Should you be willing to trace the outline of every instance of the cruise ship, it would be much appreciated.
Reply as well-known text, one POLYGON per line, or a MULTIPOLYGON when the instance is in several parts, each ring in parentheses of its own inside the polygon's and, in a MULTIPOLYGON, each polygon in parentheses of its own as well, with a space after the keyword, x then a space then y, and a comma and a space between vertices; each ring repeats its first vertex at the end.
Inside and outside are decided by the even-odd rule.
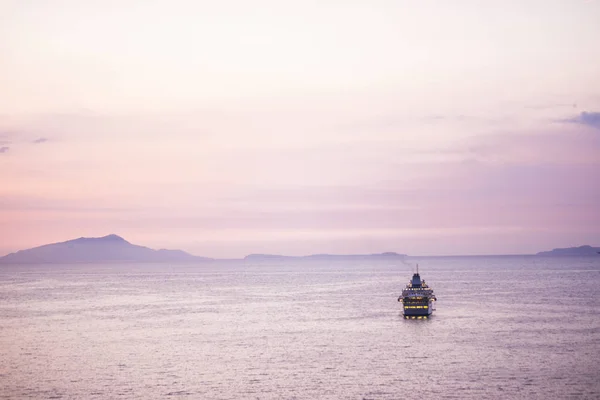
POLYGON ((404 289, 401 296, 397 300, 403 303, 403 314, 406 319, 427 319, 435 310, 435 306, 436 298, 431 288, 427 284, 423 279, 422 281, 418 271, 418 264, 417 267, 417 271, 413 276, 410 282, 404 289))

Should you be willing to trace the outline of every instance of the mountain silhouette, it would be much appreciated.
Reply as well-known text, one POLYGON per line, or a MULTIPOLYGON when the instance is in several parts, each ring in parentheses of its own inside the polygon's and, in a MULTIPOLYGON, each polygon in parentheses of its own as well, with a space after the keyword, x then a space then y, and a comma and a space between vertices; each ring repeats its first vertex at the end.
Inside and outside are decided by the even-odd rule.
POLYGON ((64 263, 90 263, 113 262, 187 262, 210 261, 210 258, 198 257, 180 250, 170 250, 164 249, 156 250, 146 247, 133 244, 118 235, 111 234, 103 237, 89 238, 83 237, 63 242, 45 245, 12 253, 0 258, 0 263, 7 264, 64 263))
POLYGON ((545 251, 537 253, 537 255, 542 256, 575 256, 582 255, 580 256, 591 255, 598 255, 600 252, 600 247, 593 247, 589 245, 582 245, 584 246, 565 248, 556 248, 550 251, 545 251))

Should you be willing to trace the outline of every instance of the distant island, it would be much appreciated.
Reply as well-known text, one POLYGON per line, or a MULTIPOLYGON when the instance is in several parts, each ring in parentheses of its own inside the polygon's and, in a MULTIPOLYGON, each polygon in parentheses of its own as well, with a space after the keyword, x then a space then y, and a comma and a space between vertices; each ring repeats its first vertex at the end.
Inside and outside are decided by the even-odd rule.
POLYGON ((377 259, 390 259, 407 257, 407 255, 393 252, 384 252, 386 253, 370 254, 344 255, 326 254, 318 254, 303 256, 290 256, 266 254, 252 254, 245 257, 244 260, 255 261, 284 260, 296 259, 301 260, 344 260, 377 259))
MULTIPOLYGON (((215 261, 219 261, 220 259, 196 256, 181 250, 173 250, 163 249, 157 250, 134 244, 115 234, 100 237, 80 238, 41 246, 11 253, 0 258, 0 264, 46 264, 100 263, 123 262, 146 263, 189 263, 215 261)), ((292 256, 273 254, 252 254, 245 256, 242 260, 252 262, 298 260, 342 261, 371 260, 399 260, 409 257, 408 255, 394 252, 386 252, 371 254, 316 254, 300 256, 292 256)), ((536 256, 600 256, 600 247, 593 247, 589 245, 584 245, 579 247, 557 248, 550 251, 537 252, 536 256)))
POLYGON ((118 235, 112 234, 107 236, 95 238, 80 238, 63 242, 45 245, 12 253, 0 258, 0 264, 27 264, 50 263, 54 264, 63 263, 92 263, 115 262, 194 262, 211 261, 211 258, 195 256, 180 250, 169 250, 165 249, 157 250, 142 246, 132 244, 118 235))
MULTIPOLYGON (((49 244, 12 253, 0 258, 0 264, 58 264, 91 263, 129 262, 142 263, 160 263, 164 262, 183 263, 217 261, 217 259, 195 256, 181 250, 170 250, 164 249, 156 250, 146 247, 133 244, 114 233, 103 237, 80 238, 58 243, 49 244)), ((303 256, 290 256, 266 254, 251 254, 242 259, 248 261, 295 260, 345 260, 378 259, 400 259, 408 255, 392 252, 375 254, 351 255, 318 254, 303 256)))
POLYGON ((542 256, 589 256, 600 255, 600 247, 593 247, 589 245, 584 245, 578 247, 560 248, 556 248, 550 251, 545 251, 539 252, 535 255, 542 256))

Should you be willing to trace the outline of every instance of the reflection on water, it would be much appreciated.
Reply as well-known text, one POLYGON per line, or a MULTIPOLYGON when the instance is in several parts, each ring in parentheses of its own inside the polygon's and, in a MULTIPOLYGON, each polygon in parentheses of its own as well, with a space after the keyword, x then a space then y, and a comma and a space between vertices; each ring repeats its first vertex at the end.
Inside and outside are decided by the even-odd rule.
POLYGON ((397 399, 418 394, 420 398, 511 398, 534 399, 559 398, 599 398, 600 315, 600 258, 479 258, 420 259, 421 271, 438 296, 437 311, 428 319, 405 320, 397 298, 411 275, 410 266, 385 262, 254 264, 234 262, 199 265, 129 265, 1 266, 0 274, 0 398, 146 398, 275 399, 337 399, 342 398, 397 399))

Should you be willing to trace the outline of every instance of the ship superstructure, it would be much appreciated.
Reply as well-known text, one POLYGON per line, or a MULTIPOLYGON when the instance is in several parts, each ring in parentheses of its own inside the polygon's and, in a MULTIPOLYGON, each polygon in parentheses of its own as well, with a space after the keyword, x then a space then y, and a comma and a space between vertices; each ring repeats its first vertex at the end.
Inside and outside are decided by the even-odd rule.
POLYGON ((419 274, 417 264, 417 272, 413 276, 410 282, 404 289, 401 296, 397 300, 403 303, 403 313, 406 319, 425 319, 429 317, 435 309, 436 296, 434 294, 433 289, 430 288, 424 280, 422 280, 419 274))

